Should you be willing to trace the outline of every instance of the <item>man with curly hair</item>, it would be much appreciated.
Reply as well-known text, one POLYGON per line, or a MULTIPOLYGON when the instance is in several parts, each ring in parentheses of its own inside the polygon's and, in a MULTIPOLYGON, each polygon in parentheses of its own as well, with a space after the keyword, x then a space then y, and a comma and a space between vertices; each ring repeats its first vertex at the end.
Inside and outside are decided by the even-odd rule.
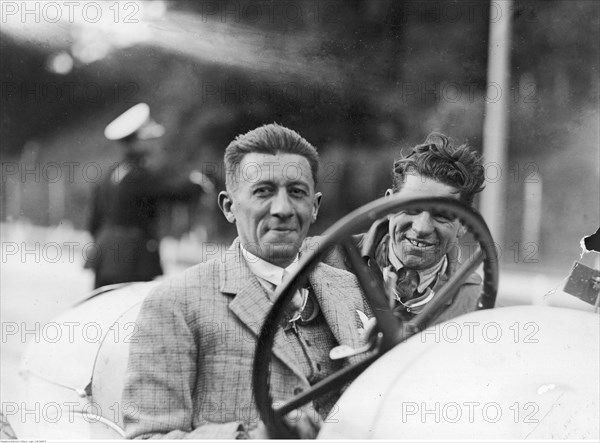
MULTIPOLYGON (((386 282, 392 308, 397 317, 408 320, 423 310, 435 297, 439 290, 458 269, 458 239, 466 233, 466 229, 459 220, 446 213, 425 211, 411 212, 403 211, 388 216, 375 222, 367 233, 355 236, 355 240, 369 266, 386 282)), ((386 196, 399 195, 409 198, 438 197, 454 198, 471 207, 475 195, 483 189, 484 171, 481 157, 466 145, 455 146, 445 134, 431 133, 422 144, 416 146, 406 155, 395 161, 393 167, 393 186, 386 191, 386 196)), ((469 276, 456 293, 432 321, 432 324, 445 321, 476 309, 481 290, 481 279, 478 274, 474 273, 469 276)), ((340 256, 342 250, 336 249, 324 259, 331 265, 351 269, 347 259, 340 256)))
MULTIPOLYGON (((459 220, 446 213, 437 213, 428 211, 412 212, 403 211, 389 216, 371 228, 362 240, 364 254, 374 258, 386 281, 392 281, 393 309, 401 318, 409 318, 420 312, 433 299, 438 291, 456 271, 458 263, 458 239, 466 233, 466 229, 459 220)), ((473 205, 474 196, 483 189, 484 171, 481 157, 465 144, 456 147, 446 135, 432 132, 422 144, 418 145, 407 155, 394 162, 393 171, 393 187, 386 191, 386 195, 401 195, 405 197, 443 197, 456 199, 469 206, 473 205)), ((433 323, 438 323, 468 312, 475 310, 480 293, 481 279, 478 274, 472 273, 459 290, 447 303, 433 323)))

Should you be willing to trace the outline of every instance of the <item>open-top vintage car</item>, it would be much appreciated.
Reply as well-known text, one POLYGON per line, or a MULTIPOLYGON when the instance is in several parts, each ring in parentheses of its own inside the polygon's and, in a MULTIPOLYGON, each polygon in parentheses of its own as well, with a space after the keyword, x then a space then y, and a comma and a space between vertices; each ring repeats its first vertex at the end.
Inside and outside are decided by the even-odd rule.
MULTIPOLYGON (((265 321, 257 347, 253 377, 256 405, 272 437, 291 437, 282 416, 332 389, 347 387, 321 429, 319 438, 372 439, 598 439, 600 435, 600 318, 596 313, 570 307, 503 303, 497 308, 498 262, 492 238, 482 217, 453 200, 435 198, 412 200, 393 197, 377 200, 344 217, 324 234, 318 248, 302 257, 302 267, 280 291, 279 297, 265 321), (337 373, 274 409, 269 386, 269 367, 274 334, 286 304, 309 270, 335 246, 343 250, 377 319, 369 344, 362 349, 337 349, 348 354, 363 354, 362 361, 337 373), (366 230, 376 221, 395 211, 417 209, 442 211, 458 217, 480 244, 427 308, 410 321, 402 322, 390 312, 383 283, 374 277, 350 235, 366 230), (440 306, 482 262, 484 282, 478 310, 439 324, 430 324, 440 306)), ((136 332, 135 321, 142 301, 158 282, 117 285, 101 289, 53 320, 59 328, 70 324, 80 332, 29 344, 22 361, 17 399, 10 399, 17 408, 5 412, 18 438, 31 439, 123 439, 122 413, 135 406, 121 402, 129 345, 136 332)))

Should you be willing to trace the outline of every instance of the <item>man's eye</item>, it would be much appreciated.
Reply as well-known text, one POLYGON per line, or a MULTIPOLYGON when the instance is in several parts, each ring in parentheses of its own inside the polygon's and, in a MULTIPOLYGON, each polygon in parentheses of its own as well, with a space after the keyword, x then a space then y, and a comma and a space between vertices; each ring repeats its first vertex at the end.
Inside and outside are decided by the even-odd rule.
POLYGON ((267 195, 270 193, 270 188, 266 187, 257 187, 259 188, 255 188, 253 194, 258 196, 262 196, 267 195))
POLYGON ((440 222, 451 222, 455 220, 455 218, 449 214, 447 213, 435 213, 437 214, 433 214, 433 218, 440 222))
POLYGON ((309 194, 303 189, 299 188, 295 188, 290 191, 290 193, 291 195, 297 197, 303 197, 309 194))

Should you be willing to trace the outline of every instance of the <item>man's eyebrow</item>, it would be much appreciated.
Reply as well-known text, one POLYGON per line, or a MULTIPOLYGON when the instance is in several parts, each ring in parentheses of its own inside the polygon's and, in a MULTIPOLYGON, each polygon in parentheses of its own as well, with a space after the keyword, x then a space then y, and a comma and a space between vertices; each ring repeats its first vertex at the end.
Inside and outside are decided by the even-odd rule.
POLYGON ((310 183, 307 181, 295 180, 288 183, 287 182, 287 186, 291 186, 300 185, 308 187, 310 187, 310 183))
MULTIPOLYGON (((261 179, 251 183, 251 190, 259 186, 265 186, 265 185, 269 186, 278 187, 279 185, 277 182, 271 179, 261 179)), ((297 180, 293 180, 286 183, 283 185, 286 187, 300 186, 309 189, 312 183, 305 181, 299 179, 297 180)))
POLYGON ((251 184, 252 186, 265 185, 275 185, 275 184, 274 180, 270 179, 258 179, 260 180, 252 181, 251 184))

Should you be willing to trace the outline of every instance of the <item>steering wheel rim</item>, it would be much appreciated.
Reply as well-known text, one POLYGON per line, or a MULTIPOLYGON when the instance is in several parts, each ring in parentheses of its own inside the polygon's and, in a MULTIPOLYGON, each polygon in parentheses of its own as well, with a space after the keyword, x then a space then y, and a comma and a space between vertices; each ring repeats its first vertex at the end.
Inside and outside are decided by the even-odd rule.
POLYGON ((394 346, 423 329, 441 308, 449 293, 456 291, 467 277, 483 262, 483 286, 477 309, 486 309, 494 307, 498 285, 498 265, 497 252, 487 225, 479 213, 455 199, 445 198, 429 198, 409 199, 395 195, 376 200, 350 213, 325 231, 316 250, 309 252, 302 257, 296 272, 287 283, 277 290, 277 299, 262 326, 256 349, 252 376, 254 397, 260 416, 268 431, 271 438, 296 438, 283 421, 285 414, 323 393, 344 385, 350 379, 358 375, 374 361, 394 346), (286 305, 311 271, 335 244, 342 244, 352 263, 359 283, 377 319, 377 326, 383 335, 377 350, 358 363, 346 367, 316 384, 302 394, 296 396, 279 407, 274 408, 270 388, 270 365, 275 334, 286 305), (403 323, 393 315, 387 304, 382 282, 375 279, 356 248, 348 238, 364 225, 371 224, 384 215, 401 211, 418 210, 424 211, 433 209, 454 215, 471 231, 481 247, 470 260, 464 262, 423 311, 410 321, 403 323))

